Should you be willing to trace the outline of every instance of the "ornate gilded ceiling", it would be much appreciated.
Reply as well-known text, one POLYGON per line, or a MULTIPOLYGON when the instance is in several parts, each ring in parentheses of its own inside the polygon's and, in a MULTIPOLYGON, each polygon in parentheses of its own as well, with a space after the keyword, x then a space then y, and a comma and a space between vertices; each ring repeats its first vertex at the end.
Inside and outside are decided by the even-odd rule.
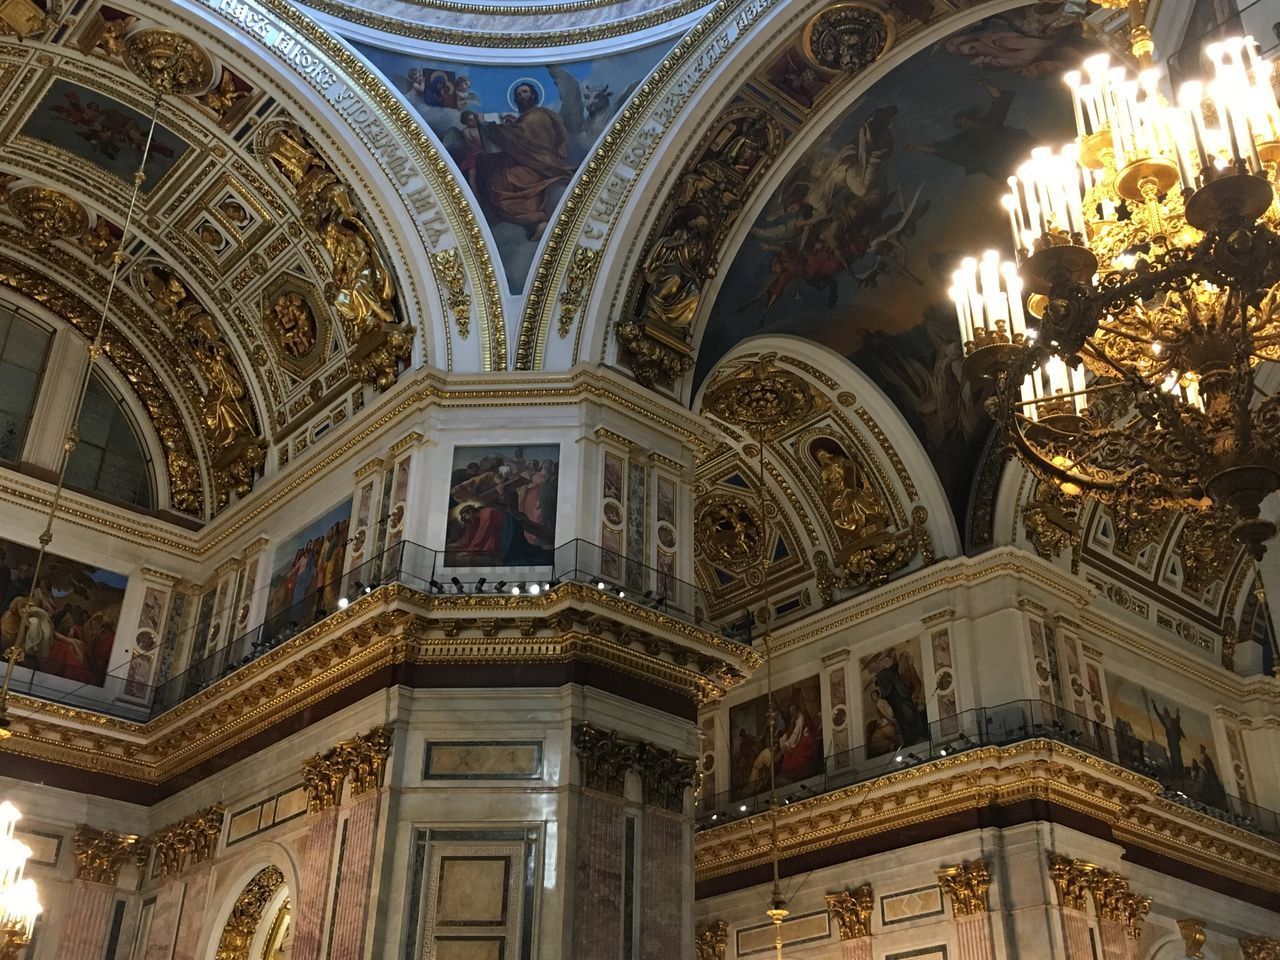
POLYGON ((954 527, 935 479, 926 473, 921 487, 915 478, 923 453, 869 382, 849 370, 838 356, 785 337, 775 342, 757 341, 733 354, 713 373, 700 397, 699 410, 718 426, 724 438, 698 464, 695 485, 695 568, 700 586, 708 593, 714 618, 735 622, 750 609, 760 623, 766 601, 775 619, 797 618, 880 584, 956 550, 954 527))
POLYGON ((309 431, 344 420, 363 405, 367 391, 389 387, 411 357, 416 307, 392 267, 395 260, 361 183, 352 176, 334 142, 315 129, 305 107, 280 96, 210 35, 103 4, 92 4, 69 16, 54 9, 35 36, 0 41, 0 283, 11 300, 69 324, 93 340, 117 256, 122 262, 102 340, 103 354, 133 391, 165 449, 168 508, 203 520, 248 490, 263 470, 284 464, 309 431), (121 244, 133 183, 158 101, 154 132, 129 236, 121 244))

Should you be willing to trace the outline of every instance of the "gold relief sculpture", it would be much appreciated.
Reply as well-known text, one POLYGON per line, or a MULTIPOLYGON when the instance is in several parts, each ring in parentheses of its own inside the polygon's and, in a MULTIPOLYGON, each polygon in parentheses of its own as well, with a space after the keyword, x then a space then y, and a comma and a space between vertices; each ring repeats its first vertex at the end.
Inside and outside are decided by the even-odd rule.
POLYGON ((1064 549, 1070 549, 1074 570, 1078 563, 1078 553, 1081 543, 1078 500, 1067 496, 1055 485, 1042 482, 1036 485, 1034 497, 1024 504, 1021 509, 1025 534, 1039 556, 1045 559, 1052 559, 1060 556, 1064 549))
POLYGON ((122 834, 109 830, 101 831, 86 825, 81 825, 74 836, 75 878, 94 882, 114 885, 118 878, 120 868, 135 856, 139 843, 139 837, 131 834, 122 834))
POLYGON ((92 50, 99 50, 110 59, 120 61, 125 57, 125 38, 138 21, 136 16, 128 15, 107 19, 99 12, 101 25, 92 42, 92 50))
POLYGON ((1184 942, 1184 957, 1194 960, 1204 960, 1203 946, 1206 940, 1205 923, 1202 919, 1184 918, 1177 920, 1178 930, 1184 942))
POLYGON ((757 438, 770 439, 810 420, 830 405, 823 394, 798 375, 776 368, 777 353, 768 353, 743 365, 726 378, 717 380, 708 391, 703 403, 703 411, 727 423, 743 428, 757 438))
POLYGON ((31 0, 0 0, 0 36, 16 36, 21 39, 32 36, 51 27, 51 22, 44 9, 31 0))
POLYGON ((342 183, 299 128, 290 125, 276 128, 267 139, 267 149, 271 159, 292 185, 304 224, 317 238, 331 258, 331 282, 326 285, 326 298, 343 322, 354 375, 385 390, 395 380, 400 364, 411 356, 413 327, 399 324, 395 313, 396 296, 391 276, 371 232, 356 209, 347 186, 342 183))
POLYGON ((1251 936, 1238 939, 1243 960, 1280 960, 1280 939, 1268 936, 1251 936))
POLYGON ((58 191, 38 186, 26 186, 9 192, 9 207, 17 218, 36 240, 45 242, 60 239, 78 238, 88 230, 88 218, 84 207, 76 200, 58 191))
POLYGON ((1198 598, 1202 597, 1207 589, 1219 580, 1225 580, 1240 549, 1232 536, 1232 520, 1228 512, 1211 510, 1187 514, 1183 527, 1177 536, 1176 547, 1182 566, 1184 591, 1198 598))
POLYGON ((742 199, 781 146, 781 129, 761 110, 736 106, 719 121, 696 158, 687 164, 646 248, 638 274, 635 319, 621 322, 616 330, 625 356, 639 381, 648 386, 669 382, 691 366, 689 332, 701 305, 703 286, 715 274, 716 250, 741 206, 742 199))
POLYGON ((892 43, 892 24, 879 9, 859 3, 837 3, 816 15, 806 26, 802 41, 804 51, 814 64, 828 71, 850 74, 859 73, 878 59, 892 43))
POLYGON ((889 522, 890 511, 873 487, 867 474, 861 465, 838 449, 822 446, 814 451, 818 465, 820 486, 826 499, 825 503, 833 523, 842 530, 847 531, 858 541, 874 536, 885 529, 889 522))
POLYGON ((1140 939, 1144 920, 1150 909, 1151 899, 1134 893, 1124 877, 1085 861, 1050 853, 1048 857, 1050 875, 1058 889, 1060 902, 1065 907, 1080 910, 1085 910, 1086 897, 1091 897, 1100 919, 1124 925, 1126 934, 1131 939, 1140 939))
POLYGON ((304 762, 301 771, 308 802, 308 812, 320 812, 335 806, 339 800, 342 784, 345 777, 345 769, 329 754, 317 754, 304 762))
POLYGON ((109 263, 120 246, 121 240, 118 229, 102 215, 98 215, 93 226, 87 229, 77 240, 77 245, 101 267, 109 263))
POLYGON ((284 882, 283 872, 277 866, 269 866, 258 872, 249 882, 236 900, 225 924, 213 960, 250 960, 249 954, 264 911, 284 882))
POLYGON ((575 248, 566 276, 565 283, 558 300, 560 311, 558 326, 558 334, 563 339, 567 336, 573 325, 584 302, 586 293, 598 267, 601 255, 601 249, 585 247, 580 245, 575 248))
POLYGON ((123 61, 130 70, 159 94, 193 95, 206 90, 212 81, 212 62, 202 47, 183 35, 163 28, 146 28, 128 34, 123 40, 123 61))
POLYGON ((723 920, 719 920, 697 925, 695 932, 695 960, 725 960, 726 951, 728 942, 728 923, 723 920))
POLYGON ((1108 508, 1113 534, 1113 550, 1120 555, 1134 561, 1146 546, 1156 544, 1163 540, 1176 516, 1174 510, 1160 509, 1127 501, 1108 508))
POLYGON ((460 252, 455 247, 431 254, 431 259, 436 271, 437 280, 444 288, 446 305, 452 314, 461 338, 465 339, 469 336, 471 303, 471 299, 466 289, 466 278, 462 263, 460 252))
POLYGON ((308 355, 317 343, 317 322, 305 297, 299 292, 291 291, 280 294, 271 305, 267 321, 275 326, 283 351, 295 359, 300 359, 308 355))
POLYGON ((868 882, 855 889, 826 895, 827 912, 836 922, 841 942, 871 936, 871 914, 874 903, 874 898, 872 886, 868 882))
POLYGON ((951 866, 937 872, 938 884, 951 902, 953 916, 959 918, 987 912, 988 908, 987 898, 991 880, 988 864, 986 860, 981 859, 951 866))
POLYGON ((754 507, 738 497, 718 496, 699 504, 697 520, 698 544, 705 556, 713 563, 733 571, 739 571, 753 564, 759 559, 763 540, 764 522, 754 507))
POLYGON ((235 105, 248 96, 249 91, 238 86, 234 75, 224 67, 218 84, 198 98, 200 103, 206 106, 221 119, 225 119, 235 105))
POLYGON ((216 851, 222 828, 225 810, 221 804, 215 804, 209 808, 191 815, 178 822, 158 831, 149 838, 149 844, 154 853, 152 876, 160 878, 176 875, 190 866, 210 860, 216 851))
POLYGON ((1086 910, 1089 893, 1089 877, 1097 867, 1084 861, 1077 860, 1054 853, 1048 853, 1049 874, 1058 892, 1060 905, 1066 908, 1082 911, 1086 910))

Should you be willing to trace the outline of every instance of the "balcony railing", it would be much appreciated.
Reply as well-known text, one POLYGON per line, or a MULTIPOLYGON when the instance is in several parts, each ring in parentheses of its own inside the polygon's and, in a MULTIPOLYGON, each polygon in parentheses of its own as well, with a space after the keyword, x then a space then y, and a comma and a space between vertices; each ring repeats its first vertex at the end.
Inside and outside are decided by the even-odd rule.
MULTIPOLYGON (((67 683, 37 671, 15 682, 12 689, 54 702, 82 706, 139 721, 151 719, 179 704, 381 586, 396 583, 429 594, 537 594, 562 582, 584 583, 625 600, 734 638, 733 629, 723 631, 706 617, 707 604, 702 589, 661 570, 583 540, 573 540, 554 549, 549 563, 512 566, 496 554, 439 550, 403 541, 346 572, 339 582, 325 585, 210 653, 194 658, 185 670, 153 686, 128 679, 129 662, 108 675, 105 687, 82 684, 69 689, 67 683)), ((192 648, 200 651, 207 639, 194 635, 192 648)))
MULTIPOLYGON (((1186 771, 1176 776, 1157 758, 1147 756, 1145 745, 1133 735, 1118 736, 1115 729, 1041 700, 1023 700, 967 711, 929 723, 929 739, 869 756, 865 744, 824 757, 821 770, 804 779, 777 785, 777 802, 786 805, 883 776, 900 769, 991 745, 1007 745, 1033 739, 1056 740, 1162 783, 1166 798, 1217 819, 1280 841, 1280 814, 1226 793, 1220 780, 1214 785, 1204 767, 1199 767, 1199 778, 1186 771)), ((769 807, 767 757, 753 784, 697 800, 696 827, 701 830, 767 811, 769 807)), ((747 770, 757 768, 753 760, 747 770)))

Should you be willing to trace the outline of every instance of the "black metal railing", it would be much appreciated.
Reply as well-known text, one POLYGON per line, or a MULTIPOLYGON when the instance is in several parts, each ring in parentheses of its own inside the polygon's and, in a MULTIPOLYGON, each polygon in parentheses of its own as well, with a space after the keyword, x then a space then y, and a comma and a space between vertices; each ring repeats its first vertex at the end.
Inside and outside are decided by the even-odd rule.
MULTIPOLYGON (((1207 769, 1199 766, 1199 779, 1186 769, 1177 774, 1158 758, 1148 757, 1141 741, 1131 734, 1119 737, 1113 728, 1042 700, 1022 700, 967 711, 929 723, 929 738, 871 754, 864 744, 826 756, 810 777, 777 785, 778 802, 785 805, 852 785, 868 782, 898 770, 987 746, 1011 744, 1032 739, 1049 739, 1064 743, 1162 783, 1166 798, 1215 818, 1275 839, 1280 839, 1280 814, 1227 793, 1221 781, 1213 782, 1207 769)), ((696 828, 706 829, 769 810, 767 758, 756 782, 696 802, 696 828)), ((757 767, 756 761, 735 758, 748 771, 757 767)))
MULTIPOLYGON (((346 572, 339 582, 324 585, 213 651, 194 657, 185 669, 154 686, 128 681, 128 662, 107 676, 105 686, 82 684, 70 689, 39 671, 14 684, 14 689, 52 702, 79 705, 136 720, 147 720, 167 711, 383 585, 398 583, 429 594, 516 594, 535 595, 563 582, 581 582, 620 598, 734 638, 734 629, 721 629, 705 615, 708 608, 703 590, 666 572, 584 540, 572 540, 547 553, 547 562, 513 566, 500 555, 470 552, 464 555, 402 541, 346 572), (128 687, 128 701, 104 698, 104 690, 117 690, 128 687)), ((194 635, 191 647, 200 650, 206 638, 194 635)))

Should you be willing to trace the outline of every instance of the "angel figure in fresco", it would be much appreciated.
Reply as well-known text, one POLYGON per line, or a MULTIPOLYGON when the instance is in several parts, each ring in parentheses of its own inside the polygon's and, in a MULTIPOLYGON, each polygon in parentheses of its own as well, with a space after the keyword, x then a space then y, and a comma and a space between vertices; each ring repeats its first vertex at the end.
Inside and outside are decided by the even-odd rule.
POLYGON ((1006 71, 1028 77, 1059 74, 1084 60, 1093 50, 1084 37, 1082 18, 1085 4, 1076 0, 1066 4, 1042 3, 1020 8, 992 17, 978 29, 955 34, 943 42, 947 51, 967 59, 975 69, 1006 71))
POLYGON ((882 274, 896 273, 920 282, 909 269, 907 244, 930 205, 917 190, 908 202, 901 188, 891 183, 888 166, 895 146, 891 127, 898 111, 891 104, 872 110, 852 140, 837 150, 818 153, 792 174, 776 195, 780 198, 751 232, 765 250, 774 254, 769 269, 771 279, 762 292, 739 307, 740 313, 763 299, 762 327, 772 309, 788 290, 794 289, 797 299, 805 286, 825 292, 828 309, 835 306, 839 296, 839 277, 847 272, 862 286, 874 286, 882 274))
POLYGON ((906 149, 933 155, 963 168, 968 175, 981 174, 1003 184, 1011 171, 1027 156, 1035 145, 1035 139, 1028 130, 1006 125, 1014 97, 1013 91, 1000 89, 981 76, 975 76, 975 81, 989 97, 988 103, 963 108, 955 113, 953 122, 956 132, 949 137, 931 144, 905 143, 906 149))

